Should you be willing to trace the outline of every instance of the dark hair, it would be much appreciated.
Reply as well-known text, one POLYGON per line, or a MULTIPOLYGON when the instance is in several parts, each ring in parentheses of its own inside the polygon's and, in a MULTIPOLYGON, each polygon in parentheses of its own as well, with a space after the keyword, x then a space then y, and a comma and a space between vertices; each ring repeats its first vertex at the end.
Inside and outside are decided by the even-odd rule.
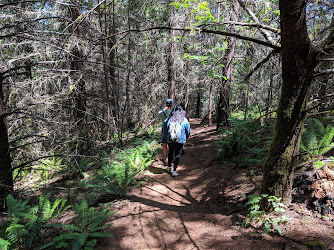
POLYGON ((176 104, 172 110, 171 114, 173 114, 175 111, 182 110, 184 111, 184 109, 181 104, 177 104, 177 106, 176 104))
POLYGON ((181 103, 180 104, 183 109, 183 110, 187 112, 188 106, 186 110, 186 108, 184 102, 183 102, 181 103))
POLYGON ((171 107, 173 104, 173 100, 171 99, 167 99, 166 102, 166 106, 171 107))

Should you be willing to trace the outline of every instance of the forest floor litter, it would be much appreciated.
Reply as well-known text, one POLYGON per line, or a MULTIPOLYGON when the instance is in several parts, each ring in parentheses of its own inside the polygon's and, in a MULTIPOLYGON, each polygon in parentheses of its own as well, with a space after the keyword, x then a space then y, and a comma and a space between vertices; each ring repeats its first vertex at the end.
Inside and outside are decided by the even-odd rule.
POLYGON ((223 164, 214 158, 214 143, 218 136, 215 127, 200 126, 201 119, 191 119, 191 136, 185 146, 185 155, 182 155, 178 170, 179 176, 173 177, 166 171, 159 153, 156 160, 141 177, 148 179, 141 186, 131 191, 127 199, 114 202, 110 209, 116 213, 110 218, 111 227, 108 231, 116 237, 99 239, 96 249, 232 249, 334 249, 334 221, 331 215, 325 216, 308 209, 306 202, 291 203, 284 214, 290 219, 288 223, 280 226, 281 236, 275 233, 263 234, 261 230, 254 227, 244 228, 242 224, 248 213, 246 204, 248 195, 258 194, 262 171, 259 166, 249 167, 241 167, 233 163, 223 164))

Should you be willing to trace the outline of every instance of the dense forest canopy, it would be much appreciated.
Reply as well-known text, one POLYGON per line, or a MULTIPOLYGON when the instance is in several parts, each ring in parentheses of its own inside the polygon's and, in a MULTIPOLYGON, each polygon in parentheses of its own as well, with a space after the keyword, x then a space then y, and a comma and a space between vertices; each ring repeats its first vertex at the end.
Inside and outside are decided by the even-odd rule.
POLYGON ((21 172, 31 169, 40 160, 55 156, 62 156, 75 168, 79 168, 83 159, 95 156, 105 145, 122 146, 128 132, 158 124, 157 112, 164 104, 165 98, 172 97, 177 103, 184 102, 191 116, 204 118, 217 123, 217 127, 228 126, 231 114, 238 114, 240 118, 261 117, 277 117, 273 140, 264 169, 263 193, 270 193, 288 200, 300 138, 307 114, 325 113, 333 109, 333 7, 331 1, 276 0, 252 1, 201 1, 193 0, 171 1, 115 1, 109 0, 27 1, 3 0, 0 5, 1 12, 0 33, 0 158, 1 194, 2 198, 11 191, 21 172))

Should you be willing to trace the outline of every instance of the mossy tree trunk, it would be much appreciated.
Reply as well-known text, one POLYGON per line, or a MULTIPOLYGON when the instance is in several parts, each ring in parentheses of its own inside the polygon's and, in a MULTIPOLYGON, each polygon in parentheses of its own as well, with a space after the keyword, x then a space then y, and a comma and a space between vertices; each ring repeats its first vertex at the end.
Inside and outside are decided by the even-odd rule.
POLYGON ((307 33, 306 20, 306 1, 300 0, 280 0, 279 4, 281 19, 281 47, 282 69, 282 77, 283 81, 280 99, 277 113, 276 124, 273 138, 263 170, 263 178, 261 188, 261 192, 283 198, 283 202, 290 203, 296 156, 299 152, 299 148, 301 133, 306 116, 307 95, 312 81, 314 69, 316 65, 316 52, 313 48, 307 33))
MULTIPOLYGON (((217 106, 217 124, 216 129, 218 130, 220 127, 229 126, 229 121, 228 119, 230 115, 230 87, 232 78, 232 74, 234 55, 236 44, 236 38, 230 36, 228 43, 228 47, 226 51, 225 58, 226 56, 225 63, 225 67, 223 73, 226 78, 222 80, 222 86, 221 84, 220 94, 217 106)), ((231 11, 231 16, 230 18, 231 22, 237 22, 238 20, 239 5, 237 1, 233 1, 233 7, 231 11)))

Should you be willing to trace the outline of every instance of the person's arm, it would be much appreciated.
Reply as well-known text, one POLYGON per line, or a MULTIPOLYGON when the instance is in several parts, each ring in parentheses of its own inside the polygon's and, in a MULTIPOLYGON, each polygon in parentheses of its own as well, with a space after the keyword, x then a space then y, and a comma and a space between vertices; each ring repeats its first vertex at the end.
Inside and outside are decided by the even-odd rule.
POLYGON ((185 128, 186 138, 187 140, 190 136, 190 125, 188 121, 185 125, 185 128))
POLYGON ((166 142, 167 140, 168 133, 166 132, 168 132, 167 125, 168 119, 165 119, 165 120, 162 127, 162 141, 166 142))

